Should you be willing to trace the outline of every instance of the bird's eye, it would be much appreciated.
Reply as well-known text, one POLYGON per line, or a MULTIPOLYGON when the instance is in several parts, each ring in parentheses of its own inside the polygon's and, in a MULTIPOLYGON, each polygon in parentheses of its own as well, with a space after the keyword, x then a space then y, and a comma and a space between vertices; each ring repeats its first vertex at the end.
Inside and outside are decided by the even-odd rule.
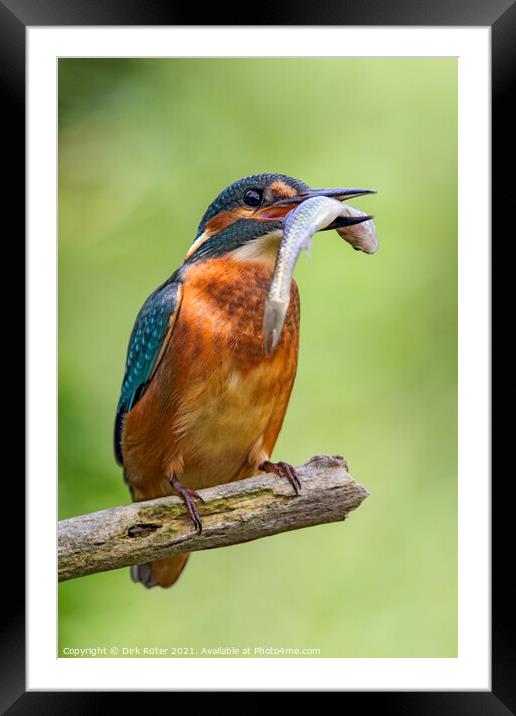
POLYGON ((244 202, 249 206, 254 207, 258 207, 262 203, 262 199, 263 193, 261 190, 253 189, 249 189, 244 192, 243 198, 244 202))

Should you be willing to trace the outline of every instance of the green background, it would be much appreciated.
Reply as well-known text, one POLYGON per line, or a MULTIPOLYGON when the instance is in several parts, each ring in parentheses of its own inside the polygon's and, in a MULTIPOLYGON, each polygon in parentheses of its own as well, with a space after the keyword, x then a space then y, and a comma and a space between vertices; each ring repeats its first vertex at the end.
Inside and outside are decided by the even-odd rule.
POLYGON ((381 251, 373 257, 358 253, 331 231, 314 238, 311 260, 303 255, 296 270, 302 304, 300 362, 289 409, 274 457, 298 464, 321 452, 346 455, 353 475, 372 494, 347 522, 306 529, 224 549, 194 554, 175 588, 147 590, 131 582, 127 569, 81 578, 59 586, 59 647, 70 647, 282 647, 319 648, 322 657, 451 657, 457 654, 456 344, 457 334, 457 61, 451 59, 60 60, 59 70, 59 518, 127 503, 130 498, 112 454, 112 427, 128 339, 136 313, 149 293, 179 265, 195 234, 202 213, 220 190, 243 175, 276 170, 302 179, 313 186, 364 186, 378 189, 378 195, 354 200, 353 205, 375 214, 381 251))

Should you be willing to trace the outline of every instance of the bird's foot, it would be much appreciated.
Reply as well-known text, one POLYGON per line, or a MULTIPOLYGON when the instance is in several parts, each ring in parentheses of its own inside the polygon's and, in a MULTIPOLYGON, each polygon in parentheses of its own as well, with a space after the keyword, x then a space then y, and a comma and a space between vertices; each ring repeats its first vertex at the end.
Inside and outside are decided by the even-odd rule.
POLYGON ((175 476, 171 476, 170 483, 172 487, 185 503, 191 519, 198 535, 202 533, 202 522, 196 504, 196 500, 200 500, 203 504, 206 501, 194 490, 184 487, 175 476))
POLYGON ((273 473, 282 478, 287 478, 291 484, 296 494, 299 495, 301 488, 301 484, 295 469, 290 464, 283 462, 274 463, 269 461, 266 461, 258 466, 258 470, 268 473, 273 473))

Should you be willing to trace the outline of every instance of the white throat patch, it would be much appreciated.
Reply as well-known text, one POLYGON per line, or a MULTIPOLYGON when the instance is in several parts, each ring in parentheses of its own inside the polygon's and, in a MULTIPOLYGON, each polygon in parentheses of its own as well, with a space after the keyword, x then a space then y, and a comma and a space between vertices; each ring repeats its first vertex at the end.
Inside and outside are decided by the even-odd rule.
POLYGON ((237 260, 244 261, 255 260, 273 264, 275 263, 278 248, 283 233, 281 228, 258 238, 248 241, 243 245, 232 251, 230 255, 237 260))

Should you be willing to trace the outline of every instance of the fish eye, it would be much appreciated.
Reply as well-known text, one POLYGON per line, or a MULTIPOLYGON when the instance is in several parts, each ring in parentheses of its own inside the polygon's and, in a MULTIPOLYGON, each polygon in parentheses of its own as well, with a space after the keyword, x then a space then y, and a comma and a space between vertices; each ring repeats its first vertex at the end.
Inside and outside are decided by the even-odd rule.
POLYGON ((251 207, 258 207, 262 203, 263 193, 260 189, 249 189, 244 192, 243 199, 244 203, 251 207))

